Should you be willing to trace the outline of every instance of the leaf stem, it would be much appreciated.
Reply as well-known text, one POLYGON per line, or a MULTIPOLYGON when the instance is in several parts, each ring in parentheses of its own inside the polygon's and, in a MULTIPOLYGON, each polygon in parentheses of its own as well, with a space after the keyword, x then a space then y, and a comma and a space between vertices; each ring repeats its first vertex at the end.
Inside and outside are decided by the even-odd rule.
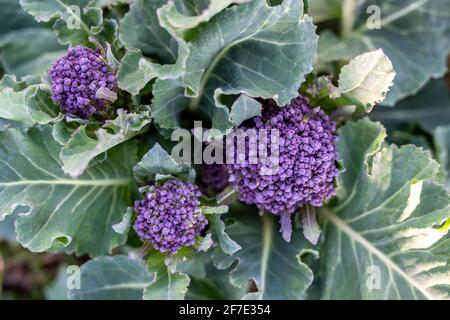
POLYGON ((234 188, 226 188, 226 189, 217 195, 217 202, 218 204, 227 205, 234 201, 236 198, 238 193, 236 189, 234 188))
POLYGON ((347 37, 352 33, 354 21, 354 14, 355 0, 344 0, 342 4, 342 16, 341 33, 342 37, 346 38, 347 37))

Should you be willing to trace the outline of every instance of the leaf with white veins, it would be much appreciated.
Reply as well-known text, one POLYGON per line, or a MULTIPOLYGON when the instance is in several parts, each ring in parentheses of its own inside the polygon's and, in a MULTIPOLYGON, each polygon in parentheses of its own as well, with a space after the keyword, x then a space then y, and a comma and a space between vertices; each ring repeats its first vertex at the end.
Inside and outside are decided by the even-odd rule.
POLYGON ((381 49, 369 52, 360 55, 354 58, 346 65, 342 68, 339 77, 339 84, 337 90, 339 96, 343 94, 353 99, 362 104, 365 111, 370 112, 374 105, 383 101, 389 88, 392 84, 395 74, 392 64, 388 57, 387 57, 381 49))
POLYGON ((89 261, 81 267, 81 285, 80 289, 73 289, 69 290, 69 299, 74 300, 141 300, 144 292, 144 288, 152 282, 152 277, 142 262, 129 259, 127 256, 118 256, 110 257, 102 256, 89 261))
MULTIPOLYGON (((186 70, 179 83, 172 80, 158 81, 158 89, 154 93, 155 108, 160 112, 170 109, 171 115, 183 109, 195 110, 199 109, 206 113, 212 121, 212 127, 225 134, 233 127, 228 108, 218 104, 216 98, 220 95, 233 95, 243 93, 250 97, 273 98, 282 106, 298 95, 298 89, 306 74, 312 70, 312 64, 317 44, 317 37, 314 26, 309 16, 303 16, 303 2, 295 0, 286 0, 280 5, 271 7, 264 1, 254 1, 229 7, 216 15, 207 23, 199 26, 189 43, 190 54, 186 62, 186 70), (176 107, 172 100, 165 97, 178 97, 176 107)), ((154 121, 164 128, 174 127, 173 120, 161 122, 156 116, 154 121)))
POLYGON ((233 216, 236 221, 226 229, 227 233, 243 247, 231 257, 216 249, 213 256, 214 265, 220 269, 225 269, 229 267, 238 259, 237 264, 230 274, 230 282, 234 285, 240 287, 246 286, 249 280, 254 280, 259 291, 243 298, 260 299, 303 299, 307 288, 311 285, 313 278, 312 270, 301 260, 302 255, 310 245, 303 240, 299 234, 294 234, 290 243, 284 240, 278 230, 278 224, 270 214, 266 214, 261 217, 254 213, 241 212, 233 216))
POLYGON ((95 131, 95 138, 90 137, 87 133, 87 126, 83 125, 77 129, 66 143, 61 150, 60 158, 63 164, 62 170, 73 177, 81 175, 88 167, 90 162, 96 157, 117 145, 131 139, 142 132, 151 121, 149 110, 144 110, 139 113, 131 113, 119 108, 117 118, 113 120, 107 120, 103 126, 95 131))
POLYGON ((337 194, 338 202, 334 210, 324 209, 319 214, 327 221, 323 256, 324 262, 322 272, 323 299, 437 299, 449 297, 450 265, 448 255, 450 248, 450 241, 445 238, 449 228, 439 228, 450 216, 450 198, 446 189, 432 180, 440 168, 427 151, 411 145, 400 147, 382 144, 386 134, 382 125, 364 119, 346 124, 340 131, 338 146, 344 169, 339 176, 337 194))
POLYGON ((16 129, 7 129, 0 132, 0 172, 0 220, 10 213, 19 205, 29 206, 29 211, 18 216, 15 223, 18 241, 25 247, 34 252, 42 252, 58 245, 58 251, 81 254, 87 253, 93 256, 110 253, 112 249, 126 241, 126 235, 120 235, 113 231, 112 225, 120 221, 126 207, 131 204, 131 195, 133 183, 131 173, 131 167, 135 161, 136 147, 133 143, 126 143, 109 151, 107 159, 86 171, 83 175, 76 179, 72 179, 66 176, 61 169, 61 163, 58 157, 62 147, 53 139, 51 127, 43 126, 26 130, 16 129))

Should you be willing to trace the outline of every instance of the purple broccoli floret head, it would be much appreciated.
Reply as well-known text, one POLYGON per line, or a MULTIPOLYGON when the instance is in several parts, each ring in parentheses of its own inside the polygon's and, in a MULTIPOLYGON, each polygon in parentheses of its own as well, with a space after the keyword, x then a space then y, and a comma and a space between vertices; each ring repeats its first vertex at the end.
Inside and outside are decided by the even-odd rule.
POLYGON ((181 247, 193 245, 200 233, 206 226, 208 222, 204 215, 200 213, 200 204, 199 197, 202 195, 197 186, 191 183, 185 183, 176 179, 167 181, 163 184, 154 187, 153 190, 145 194, 145 199, 136 201, 134 207, 137 214, 137 218, 134 225, 134 229, 142 240, 150 242, 154 248, 162 252, 176 253, 181 247))
MULTIPOLYGON (((338 157, 335 145, 337 139, 335 122, 331 119, 319 108, 311 109, 306 98, 299 96, 283 107, 279 107, 271 100, 265 101, 262 116, 253 118, 253 129, 265 129, 269 131, 277 129, 279 133, 279 164, 275 174, 261 174, 265 172, 261 169, 262 163, 252 164, 247 160, 242 163, 231 164, 227 165, 230 176, 229 180, 239 192, 240 200, 248 204, 254 204, 260 209, 281 216, 282 230, 284 225, 290 229, 290 215, 300 207, 306 204, 314 206, 320 206, 335 193, 333 182, 338 173, 335 162, 338 157)), ((287 230, 286 238, 290 238, 290 230, 287 230)), ((266 148, 270 149, 270 139, 266 148)))
POLYGON ((102 87, 113 92, 117 92, 117 81, 116 77, 109 69, 99 50, 94 50, 80 46, 69 49, 67 54, 54 62, 48 73, 51 81, 52 93, 52 100, 59 105, 62 112, 66 114, 82 118, 87 119, 94 115, 102 115, 106 113, 111 103, 107 100, 97 98, 96 93, 102 87))

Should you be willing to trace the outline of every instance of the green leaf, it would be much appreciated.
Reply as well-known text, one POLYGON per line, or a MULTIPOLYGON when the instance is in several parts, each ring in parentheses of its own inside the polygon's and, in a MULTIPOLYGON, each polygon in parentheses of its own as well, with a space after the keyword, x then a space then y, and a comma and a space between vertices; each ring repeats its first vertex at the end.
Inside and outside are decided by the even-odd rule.
MULTIPOLYGON (((136 70, 137 66, 144 65, 146 69, 152 70, 162 79, 175 79, 179 77, 184 70, 186 60, 189 50, 185 41, 175 34, 171 29, 166 27, 166 22, 158 17, 156 10, 167 2, 164 0, 136 0, 130 5, 130 10, 123 18, 120 22, 119 38, 128 50, 139 49, 145 57, 151 60, 143 60, 139 58, 134 54, 125 61, 129 64, 126 71, 122 71, 123 77, 130 73, 129 70, 136 70)), ((148 77, 147 75, 141 82, 140 87, 146 86, 144 82, 148 77)), ((134 78, 141 76, 139 75, 130 75, 134 78)), ((147 70, 147 74, 151 74, 147 70)))
POLYGON ((316 210, 312 208, 309 207, 309 205, 305 205, 304 209, 301 209, 302 221, 303 234, 306 239, 313 245, 317 245, 318 242, 322 231, 321 231, 320 227, 317 222, 316 217, 316 210))
POLYGON ((0 6, 2 9, 0 12, 0 60, 3 70, 7 73, 23 76, 30 74, 41 74, 48 68, 53 60, 59 57, 62 53, 63 48, 57 43, 56 38, 53 32, 38 24, 20 5, 19 0, 0 0, 0 6))
POLYGON ((366 112, 370 112, 374 105, 383 101, 389 88, 392 84, 395 74, 392 64, 388 57, 387 57, 381 49, 369 52, 360 55, 354 58, 346 65, 342 68, 339 77, 339 83, 335 97, 339 97, 345 95, 361 104, 366 112))
POLYGON ((441 165, 440 167, 443 174, 446 179, 447 188, 450 188, 450 130, 450 126, 448 125, 446 126, 441 126, 436 129, 434 134, 434 138, 436 147, 437 159, 441 165))
POLYGON ((0 42, 4 35, 17 30, 37 27, 38 25, 30 15, 22 9, 18 0, 0 0, 0 5, 2 9, 0 13, 0 42))
POLYGON ((242 249, 232 256, 228 256, 216 250, 213 257, 215 265, 220 269, 228 268, 238 259, 237 266, 230 272, 230 282, 237 287, 247 286, 249 280, 253 280, 257 287, 258 291, 245 298, 262 299, 303 299, 306 290, 312 282, 313 274, 309 267, 301 261, 302 254, 309 245, 301 239, 300 234, 294 234, 290 243, 286 242, 282 237, 272 215, 266 214, 260 217, 256 214, 242 213, 233 217, 237 221, 226 229, 229 235, 241 245, 242 249))
POLYGON ((6 88, 10 88, 14 90, 15 91, 20 91, 26 89, 28 86, 37 85, 41 83, 41 78, 38 76, 34 75, 30 75, 22 77, 20 81, 18 80, 17 79, 16 75, 6 74, 0 80, 0 90, 2 90, 6 88))
POLYGON ((152 92, 154 96, 152 103, 152 115, 155 121, 162 129, 174 129, 179 128, 179 124, 178 124, 180 112, 184 110, 189 103, 190 99, 184 95, 185 89, 179 81, 175 80, 163 80, 157 79, 154 84, 152 92))
POLYGON ((215 241, 219 244, 220 250, 224 253, 228 255, 232 255, 241 249, 241 246, 234 241, 230 237, 225 230, 225 224, 219 215, 213 215, 210 220, 209 220, 211 224, 213 229, 213 233, 215 241))
POLYGON ((144 109, 141 113, 130 113, 120 108, 117 112, 117 118, 113 120, 107 120, 103 126, 95 131, 95 138, 89 137, 86 125, 81 126, 74 132, 70 138, 62 148, 60 156, 63 165, 62 169, 66 174, 70 174, 73 177, 78 177, 88 168, 89 164, 93 159, 114 147, 126 141, 131 139, 142 132, 151 120, 149 110, 144 109))
POLYGON ((116 41, 118 30, 118 26, 116 22, 112 20, 103 20, 103 13, 101 8, 97 7, 89 0, 22 0, 21 3, 23 8, 36 18, 37 22, 46 22, 55 20, 53 27, 57 34, 59 41, 63 44, 92 46, 91 40, 104 45, 116 41))
POLYGON ((69 274, 65 272, 67 269, 67 265, 62 265, 64 266, 59 267, 57 271, 56 276, 50 284, 44 289, 45 297, 48 300, 68 300, 68 294, 67 281, 69 274))
POLYGON ((342 0, 314 0, 312 1, 308 1, 309 7, 309 11, 313 19, 316 24, 327 20, 336 19, 341 16, 341 10, 342 0))
POLYGON ((256 116, 261 116, 261 103, 260 103, 254 99, 242 94, 238 98, 231 107, 230 120, 235 126, 239 126, 243 122, 246 120, 256 116))
POLYGON ((155 145, 146 153, 142 159, 133 169, 134 175, 137 180, 143 183, 151 181, 155 181, 157 175, 172 175, 190 181, 194 179, 195 175, 194 169, 188 164, 181 164, 174 160, 172 156, 167 153, 157 142, 155 145))
POLYGON ((19 129, 9 129, 0 132, 0 170, 2 174, 0 178, 0 220, 10 213, 19 205, 29 206, 28 212, 18 215, 16 223, 17 240, 25 247, 34 252, 41 252, 56 246, 58 251, 73 252, 80 254, 87 253, 93 256, 108 253, 126 240, 126 236, 117 234, 111 226, 120 221, 125 209, 131 202, 132 183, 131 168, 135 160, 136 148, 134 144, 124 144, 110 151, 106 160, 88 170, 76 180, 64 176, 58 156, 62 147, 53 139, 51 127, 31 128, 27 131, 19 129))
MULTIPOLYGON (((202 109, 211 119, 213 127, 225 133, 233 127, 228 108, 219 104, 219 95, 231 95, 243 93, 251 97, 273 98, 281 105, 286 104, 298 94, 298 89, 306 74, 312 70, 312 62, 316 49, 317 39, 314 26, 308 16, 302 16, 303 6, 302 1, 286 0, 279 6, 271 7, 264 1, 256 1, 231 7, 214 16, 208 23, 200 25, 189 41, 190 54, 186 64, 186 71, 182 78, 181 84, 169 80, 158 84, 159 89, 154 92, 157 111, 170 110, 170 116, 186 108, 190 110, 202 109), (182 87, 186 87, 185 95, 192 98, 188 99, 181 97, 182 87), (177 98, 177 104, 167 97, 177 98)), ((174 127, 173 121, 160 122, 156 115, 154 120, 163 128, 174 127)))
POLYGON ((400 147, 382 144, 386 135, 382 125, 364 119, 356 122, 350 122, 341 129, 338 147, 344 169, 338 178, 337 205, 333 210, 324 209, 319 214, 326 220, 324 250, 322 254, 322 279, 323 299, 431 299, 448 298, 449 294, 448 279, 450 275, 449 259, 450 243, 445 237, 449 229, 439 228, 450 216, 449 204, 450 198, 445 188, 431 180, 438 172, 438 164, 430 158, 430 153, 411 145, 400 147))
POLYGON ((21 0, 21 4, 24 10, 28 12, 39 22, 47 22, 54 18, 62 18, 66 20, 74 17, 73 12, 70 8, 70 6, 76 6, 80 8, 86 7, 91 0, 60 0, 56 1, 52 0, 21 0))
POLYGON ((50 67, 53 62, 65 53, 65 49, 58 43, 55 34, 50 30, 35 27, 37 28, 22 29, 11 32, 1 38, 0 43, 0 58, 2 62, 2 66, 7 73, 14 74, 21 77, 26 75, 37 74, 44 74, 50 67))
POLYGON ((166 256, 158 252, 154 252, 148 256, 147 260, 149 271, 155 274, 154 280, 144 289, 144 300, 180 300, 184 299, 190 280, 189 276, 181 272, 175 270, 171 270, 166 264, 166 256))
MULTIPOLYGON (((342 37, 339 47, 335 51, 330 44, 319 44, 319 48, 331 48, 325 52, 319 49, 319 62, 340 60, 346 56, 361 53, 365 51, 381 48, 391 60, 397 75, 394 81, 394 85, 389 92, 384 104, 392 106, 398 101, 417 92, 432 78, 437 78, 445 74, 447 67, 447 55, 450 49, 450 0, 437 1, 421 0, 365 0, 361 1, 342 1, 342 37), (377 17, 372 10, 369 14, 365 11, 370 7, 379 8, 380 18, 379 28, 373 28, 369 22, 377 17), (325 60, 321 59, 325 56, 325 60)), ((321 38, 319 42, 329 41, 330 37, 321 38)))
POLYGON ((32 85, 21 91, 16 91, 12 88, 4 88, 0 90, 0 118, 17 121, 25 125, 30 126, 37 124, 44 124, 56 121, 60 118, 58 107, 52 102, 50 92, 37 85, 32 85))
POLYGON ((134 95, 138 95, 141 89, 143 89, 148 82, 157 76, 155 65, 142 55, 140 51, 136 50, 129 50, 125 55, 121 61, 117 77, 119 87, 124 90, 134 95))
POLYGON ((129 49, 137 49, 142 50, 143 54, 154 59, 162 64, 173 64, 177 59, 177 51, 178 47, 176 42, 167 30, 161 27, 157 15, 157 9, 167 2, 164 0, 137 0, 130 6, 130 10, 120 22, 120 38, 123 44, 129 49))
POLYGON ((201 23, 207 22, 214 16, 232 4, 238 4, 247 2, 250 0, 217 0, 213 1, 183 0, 176 3, 170 2, 159 9, 159 15, 165 16, 170 27, 180 33, 188 29, 196 28, 201 23))
POLYGON ((81 289, 73 289, 69 291, 69 299, 74 300, 141 300, 143 295, 144 288, 152 282, 152 277, 148 272, 145 265, 141 261, 132 260, 125 256, 118 255, 113 257, 98 257, 85 263, 81 268, 81 289))
POLYGON ((237 288, 229 283, 229 270, 219 270, 215 268, 209 258, 203 262, 204 268, 206 271, 206 275, 201 278, 192 276, 188 291, 186 295, 186 299, 207 300, 213 299, 218 300, 235 300, 239 299, 247 292, 247 288, 237 288))
POLYGON ((402 125, 407 124, 418 124, 431 135, 437 127, 443 125, 450 123, 450 96, 448 93, 448 86, 445 80, 440 80, 432 80, 417 94, 401 101, 395 105, 395 108, 379 107, 374 110, 370 115, 372 119, 380 121, 386 126, 389 131, 396 129, 401 129, 402 125))

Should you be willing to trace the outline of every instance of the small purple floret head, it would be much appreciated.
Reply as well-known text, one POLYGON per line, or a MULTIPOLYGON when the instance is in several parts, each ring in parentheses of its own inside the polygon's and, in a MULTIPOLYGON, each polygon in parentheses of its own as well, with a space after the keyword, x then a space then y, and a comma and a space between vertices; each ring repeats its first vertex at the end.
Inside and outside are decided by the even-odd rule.
POLYGON ((192 246, 195 242, 200 233, 206 226, 208 222, 205 216, 199 212, 200 208, 200 204, 199 197, 202 195, 197 186, 191 183, 185 183, 176 179, 167 181, 161 185, 155 186, 153 190, 145 194, 145 199, 136 201, 134 207, 137 214, 137 218, 134 225, 134 229, 142 240, 150 242, 154 248, 162 252, 176 253, 181 248, 185 246, 192 246))
POLYGON ((107 112, 111 102, 104 99, 100 99, 96 97, 97 91, 103 87, 113 92, 117 92, 117 81, 116 77, 109 69, 99 50, 94 50, 80 46, 69 49, 67 54, 54 62, 48 73, 51 81, 52 93, 52 100, 59 105, 62 112, 66 114, 84 119, 87 119, 94 115, 102 115, 107 112))

